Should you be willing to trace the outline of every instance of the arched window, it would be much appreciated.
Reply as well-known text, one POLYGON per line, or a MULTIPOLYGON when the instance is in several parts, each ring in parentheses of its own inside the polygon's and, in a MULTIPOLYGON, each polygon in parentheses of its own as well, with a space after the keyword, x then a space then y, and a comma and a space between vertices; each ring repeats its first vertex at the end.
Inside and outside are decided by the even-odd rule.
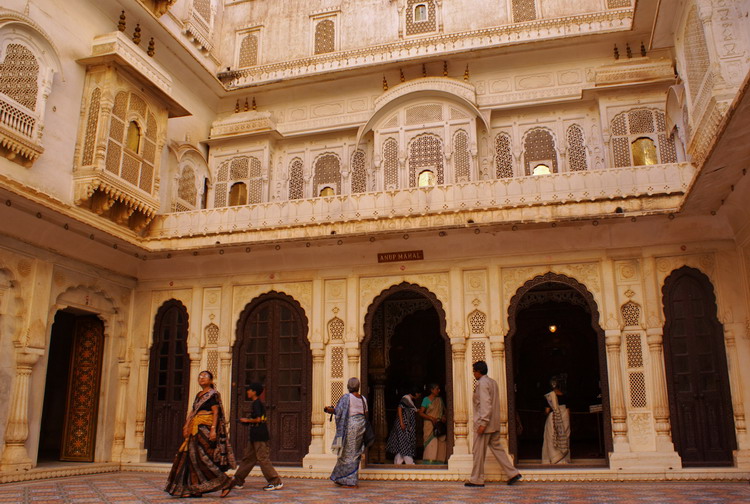
POLYGON ((424 134, 413 139, 409 146, 409 187, 416 187, 418 183, 418 175, 422 172, 421 168, 428 167, 436 171, 436 184, 441 185, 444 183, 443 162, 444 157, 442 141, 440 137, 430 134, 424 134))
POLYGON ((569 171, 585 171, 587 167, 586 149, 582 129, 578 124, 572 124, 567 131, 568 155, 568 165, 569 171))
POLYGON ((418 187, 427 187, 435 185, 436 179, 434 172, 430 170, 424 170, 420 172, 418 179, 418 187))
POLYGON ((399 166, 398 157, 398 142, 393 138, 388 138, 383 144, 383 163, 384 185, 384 190, 395 190, 399 188, 399 178, 398 170, 399 166))
POLYGON ((126 139, 126 147, 134 152, 138 153, 140 145, 141 137, 141 129, 138 125, 136 121, 131 121, 128 126, 127 134, 126 139))
POLYGON ((506 133, 499 133, 495 138, 495 169, 497 178, 504 178, 513 177, 513 157, 511 151, 511 141, 510 136, 506 133))
POLYGON ((428 20, 428 10, 426 4, 417 4, 414 9, 414 22, 423 22, 428 20))
POLYGON ((651 138, 645 137, 639 137, 631 143, 631 151, 634 166, 651 165, 657 164, 658 162, 655 143, 651 138))
POLYGON ((407 8, 405 9, 406 33, 407 36, 433 32, 437 31, 437 10, 435 0, 407 0, 407 8))
POLYGON ((314 54, 321 54, 333 52, 335 49, 335 26, 333 20, 329 19, 325 19, 316 24, 315 31, 314 54))
POLYGON ((533 169, 532 175, 547 175, 551 174, 551 171, 549 166, 545 164, 537 164, 533 169))
POLYGON ((321 197, 326 197, 333 196, 336 194, 334 189, 333 188, 329 186, 325 186, 320 190, 319 195, 321 197))
POLYGON ((367 175, 365 165, 365 153, 361 150, 356 150, 352 156, 351 165, 351 193, 361 193, 367 191, 367 175))
POLYGON ((289 173, 289 200, 302 199, 304 196, 303 163, 301 159, 295 157, 290 164, 289 173))
POLYGON ((197 194, 195 174, 193 168, 187 165, 182 172, 178 184, 178 197, 187 203, 188 203, 195 207, 197 194))
POLYGON ((469 149, 469 138, 467 132, 460 130, 454 135, 453 142, 453 147, 454 171, 455 183, 466 182, 470 181, 471 165, 471 155, 469 149))
POLYGON ((241 41, 238 58, 238 68, 244 68, 254 66, 258 64, 258 39, 257 32, 245 34, 241 41))
POLYGON ((524 153, 525 169, 526 175, 536 174, 536 168, 541 164, 545 165, 550 173, 557 173, 557 155, 555 145, 555 140, 550 130, 539 127, 531 130, 527 133, 524 139, 524 153))
POLYGON ((230 190, 229 197, 229 206, 239 206, 247 204, 247 195, 248 197, 247 186, 242 182, 237 182, 232 185, 230 190))
POLYGON ((330 187, 334 192, 334 194, 340 194, 340 185, 341 177, 339 157, 335 154, 331 153, 326 153, 317 158, 314 165, 314 178, 313 185, 315 193, 320 195, 326 186, 330 187))

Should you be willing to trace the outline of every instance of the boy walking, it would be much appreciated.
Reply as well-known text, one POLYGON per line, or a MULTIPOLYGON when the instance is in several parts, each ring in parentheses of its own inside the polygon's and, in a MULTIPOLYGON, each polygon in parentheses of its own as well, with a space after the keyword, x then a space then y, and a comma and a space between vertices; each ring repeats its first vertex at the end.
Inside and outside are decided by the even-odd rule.
POLYGON ((262 472, 268 483, 263 489, 267 491, 281 490, 283 485, 269 458, 269 433, 266 421, 265 407, 259 397, 264 389, 261 383, 251 383, 246 390, 248 399, 252 400, 250 418, 240 418, 240 422, 249 425, 249 442, 239 466, 233 478, 222 492, 220 497, 226 497, 234 487, 242 487, 247 476, 257 463, 260 467, 262 472))

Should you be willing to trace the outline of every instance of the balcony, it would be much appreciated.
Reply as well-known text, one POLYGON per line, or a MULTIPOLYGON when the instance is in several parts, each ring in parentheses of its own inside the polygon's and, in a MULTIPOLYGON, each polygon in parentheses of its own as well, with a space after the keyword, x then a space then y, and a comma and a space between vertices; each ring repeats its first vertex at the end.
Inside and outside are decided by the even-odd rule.
POLYGON ((34 112, 4 94, 0 93, 0 145, 7 159, 15 160, 19 155, 23 160, 22 164, 28 167, 44 152, 41 141, 40 117, 34 112))
MULTIPOLYGON (((410 231, 466 226, 469 220, 475 225, 509 224, 515 222, 548 222, 614 216, 618 214, 637 215, 677 212, 696 171, 690 163, 678 163, 492 180, 440 186, 276 202, 158 215, 151 223, 146 241, 181 239, 178 246, 187 248, 206 245, 220 235, 222 244, 231 244, 321 238, 335 231, 338 236, 410 231)), ((154 248, 160 248, 158 243, 151 243, 154 248)))

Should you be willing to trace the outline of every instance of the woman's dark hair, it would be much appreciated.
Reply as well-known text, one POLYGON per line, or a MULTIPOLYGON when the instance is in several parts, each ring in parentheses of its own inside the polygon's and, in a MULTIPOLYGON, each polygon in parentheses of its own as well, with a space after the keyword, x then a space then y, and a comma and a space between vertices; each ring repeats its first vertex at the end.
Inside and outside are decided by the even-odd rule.
POLYGON ((214 376, 212 372, 208 370, 204 370, 199 373, 199 376, 204 373, 208 375, 210 378, 212 382, 211 385, 212 388, 215 388, 215 386, 213 383, 214 376))
POLYGON ((421 394, 422 394, 422 388, 416 385, 413 385, 408 388, 409 392, 409 394, 415 396, 421 394))
POLYGON ((255 395, 259 396, 264 392, 264 387, 261 383, 256 382, 250 383, 247 388, 247 390, 252 390, 257 394, 255 395))
POLYGON ((473 370, 478 372, 483 375, 486 375, 488 372, 488 367, 485 361, 478 361, 473 364, 473 370))
POLYGON ((433 389, 440 386, 438 383, 434 382, 430 383, 428 383, 426 387, 426 392, 429 396, 429 393, 431 393, 433 389))

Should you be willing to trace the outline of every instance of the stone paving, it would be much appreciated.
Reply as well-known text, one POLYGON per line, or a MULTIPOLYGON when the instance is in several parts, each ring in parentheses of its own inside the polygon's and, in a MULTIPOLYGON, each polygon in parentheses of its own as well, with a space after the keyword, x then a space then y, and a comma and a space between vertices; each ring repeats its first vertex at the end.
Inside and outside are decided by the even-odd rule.
POLYGON ((750 504, 750 485, 746 482, 630 482, 626 483, 592 482, 551 483, 521 482, 511 487, 501 483, 492 483, 483 488, 466 488, 459 482, 361 481, 358 489, 336 488, 330 481, 286 478, 282 490, 271 492, 261 491, 264 481, 257 477, 248 478, 244 489, 234 490, 227 499, 219 499, 217 493, 205 495, 201 500, 174 498, 162 491, 165 479, 165 474, 126 472, 52 479, 0 485, 0 503, 27 504, 165 504, 188 503, 237 504, 241 503, 306 504, 372 504, 377 503, 400 504, 434 503, 447 504, 685 504, 750 504))

